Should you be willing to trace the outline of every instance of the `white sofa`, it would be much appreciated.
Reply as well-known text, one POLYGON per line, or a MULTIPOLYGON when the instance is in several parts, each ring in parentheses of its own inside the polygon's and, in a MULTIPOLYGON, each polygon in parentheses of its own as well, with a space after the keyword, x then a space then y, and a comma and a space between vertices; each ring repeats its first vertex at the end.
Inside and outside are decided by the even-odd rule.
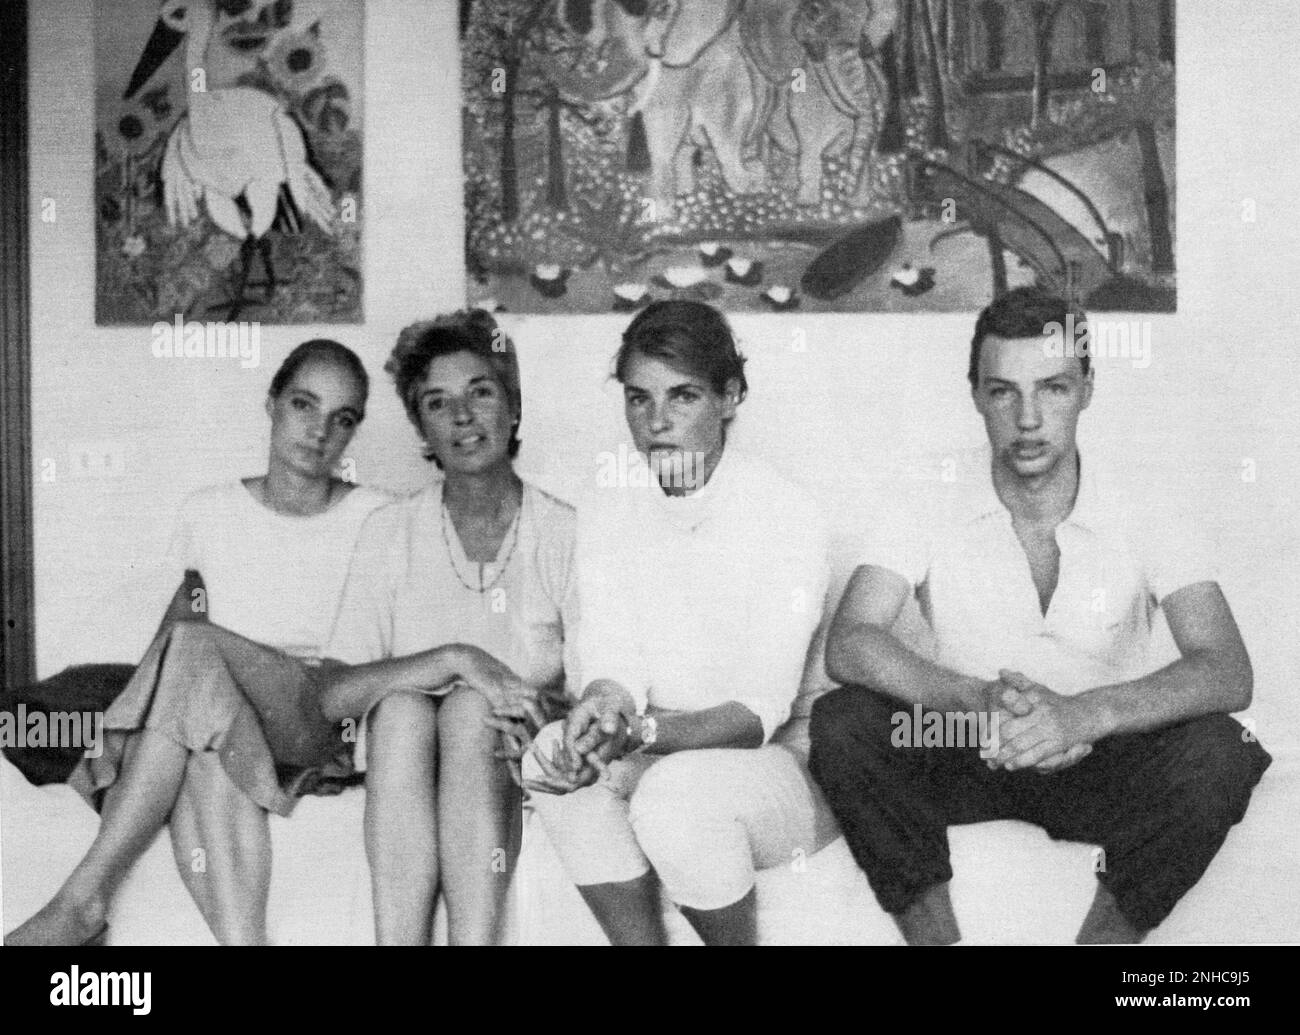
MULTIPOLYGON (((1246 819, 1234 829, 1204 878, 1148 940, 1153 943, 1289 942, 1300 936, 1300 833, 1294 821, 1300 810, 1300 753, 1263 738, 1276 759, 1256 789, 1246 819)), ((1031 825, 1005 821, 952 828, 953 900, 966 941, 981 943, 1058 943, 1071 941, 1094 891, 1092 847, 1056 842, 1031 825)), ((363 789, 353 788, 336 797, 305 798, 290 818, 271 817, 274 861, 268 920, 275 944, 372 944, 373 933, 368 874, 362 839, 363 789)), ((94 837, 98 816, 65 784, 34 788, 8 761, 0 758, 0 886, 5 930, 33 913, 58 887, 94 837)), ((900 941, 840 837, 814 856, 762 873, 759 878, 760 938, 765 944, 890 944, 900 941)), ((603 944, 604 937, 563 872, 536 816, 526 816, 523 847, 508 926, 509 939, 527 944, 603 944)), ((212 938, 176 873, 167 836, 163 834, 136 865, 116 899, 110 918, 110 944, 213 944, 212 938)), ((806 715, 816 694, 826 686, 818 637, 795 713, 806 715)), ((914 608, 900 620, 899 633, 919 650, 928 650, 926 630, 914 608)), ((666 909, 674 943, 699 943, 679 914, 666 909)), ((435 924, 435 941, 445 940, 445 919, 435 924)))
MULTIPOLYGON (((1233 832, 1206 875, 1148 941, 1152 943, 1293 942, 1300 933, 1300 898, 1294 876, 1300 872, 1300 849, 1293 821, 1300 803, 1300 759, 1278 758, 1256 790, 1247 818, 1233 832)), ((952 829, 955 905, 967 941, 978 943, 1057 943, 1070 941, 1093 893, 1092 852, 1089 846, 1057 843, 1026 823, 998 822, 952 829)), ((272 817, 275 860, 269 916, 272 940, 278 944, 371 944, 373 940, 368 878, 361 837, 364 791, 354 789, 334 798, 307 798, 289 820, 272 817)), ((0 849, 4 926, 11 927, 37 909, 56 889, 93 838, 98 820, 83 800, 63 784, 33 788, 8 761, 0 759, 0 849)), ((892 924, 879 909, 842 838, 810 858, 759 875, 760 934, 764 944, 891 944, 899 941, 892 924)), ((113 906, 110 944, 212 945, 213 939, 179 881, 164 834, 135 867, 113 906)), ((512 939, 531 945, 603 944, 603 936, 564 874, 535 817, 528 818, 518 881, 512 939)), ((697 943, 696 937, 673 910, 668 925, 675 943, 697 943)))

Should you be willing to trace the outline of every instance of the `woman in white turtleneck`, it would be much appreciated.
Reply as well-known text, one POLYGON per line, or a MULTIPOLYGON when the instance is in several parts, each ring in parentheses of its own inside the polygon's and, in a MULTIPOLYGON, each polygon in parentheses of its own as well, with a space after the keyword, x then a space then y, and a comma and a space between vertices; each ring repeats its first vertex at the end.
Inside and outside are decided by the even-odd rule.
POLYGON ((826 584, 825 527, 814 501, 766 464, 726 445, 726 429, 747 392, 743 361, 723 315, 703 303, 672 301, 648 306, 627 330, 614 366, 639 460, 651 474, 637 484, 601 490, 578 515, 578 581, 583 620, 579 633, 579 660, 586 691, 566 722, 542 730, 524 767, 532 800, 569 874, 613 944, 660 944, 666 941, 658 898, 660 884, 708 944, 748 944, 756 941, 755 871, 816 850, 831 834, 799 756, 769 741, 788 716, 798 690, 809 644, 820 619, 826 584))

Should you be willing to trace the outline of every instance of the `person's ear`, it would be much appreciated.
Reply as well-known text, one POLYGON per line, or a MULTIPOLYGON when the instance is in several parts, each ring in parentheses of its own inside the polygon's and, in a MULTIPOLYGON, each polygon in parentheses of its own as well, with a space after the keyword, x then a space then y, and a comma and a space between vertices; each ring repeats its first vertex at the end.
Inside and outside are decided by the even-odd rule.
POLYGON ((1094 373, 1095 375, 1095 368, 1091 366, 1084 377, 1082 390, 1080 411, 1087 409, 1090 404, 1093 395, 1095 384, 1094 373))
POLYGON ((737 407, 742 402, 740 380, 731 377, 725 384, 723 393, 724 409, 723 416, 724 420, 730 420, 735 416, 737 407))
POLYGON ((276 401, 275 397, 268 393, 265 402, 265 411, 268 416, 274 418, 274 410, 276 401))

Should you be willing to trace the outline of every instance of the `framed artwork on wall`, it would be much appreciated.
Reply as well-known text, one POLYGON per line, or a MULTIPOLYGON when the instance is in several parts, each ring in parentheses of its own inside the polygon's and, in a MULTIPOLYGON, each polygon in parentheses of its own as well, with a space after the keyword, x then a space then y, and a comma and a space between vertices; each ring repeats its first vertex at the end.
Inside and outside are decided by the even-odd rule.
POLYGON ((657 297, 697 297, 736 311, 965 311, 979 308, 993 291, 1038 280, 1101 310, 1174 311, 1174 14, 1171 0, 461 0, 467 255, 471 302, 522 312, 603 312, 634 309, 657 297))
POLYGON ((95 172, 96 232, 96 321, 99 325, 146 324, 177 318, 226 321, 255 320, 270 324, 353 323, 362 321, 361 210, 363 5, 352 0, 117 0, 97 0, 95 172))

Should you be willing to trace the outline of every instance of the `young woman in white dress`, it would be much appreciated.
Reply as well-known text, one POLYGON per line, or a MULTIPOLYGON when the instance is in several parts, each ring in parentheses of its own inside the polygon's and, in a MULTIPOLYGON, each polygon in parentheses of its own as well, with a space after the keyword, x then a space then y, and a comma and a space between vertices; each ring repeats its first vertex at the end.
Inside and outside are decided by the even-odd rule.
POLYGON ((102 757, 84 760, 69 782, 102 803, 100 832, 86 855, 49 904, 5 938, 6 944, 77 944, 103 935, 114 888, 161 828, 169 824, 179 871, 213 932, 222 943, 264 943, 270 870, 268 810, 287 815, 301 792, 351 773, 351 746, 320 710, 323 647, 333 624, 353 546, 367 516, 391 497, 337 478, 332 474, 364 416, 369 380, 356 354, 335 341, 319 338, 297 346, 274 375, 265 405, 272 426, 267 473, 193 493, 182 506, 169 558, 183 578, 156 638, 127 687, 105 714, 107 741, 102 757), (193 847, 203 846, 207 866, 198 874, 191 865, 193 847))

